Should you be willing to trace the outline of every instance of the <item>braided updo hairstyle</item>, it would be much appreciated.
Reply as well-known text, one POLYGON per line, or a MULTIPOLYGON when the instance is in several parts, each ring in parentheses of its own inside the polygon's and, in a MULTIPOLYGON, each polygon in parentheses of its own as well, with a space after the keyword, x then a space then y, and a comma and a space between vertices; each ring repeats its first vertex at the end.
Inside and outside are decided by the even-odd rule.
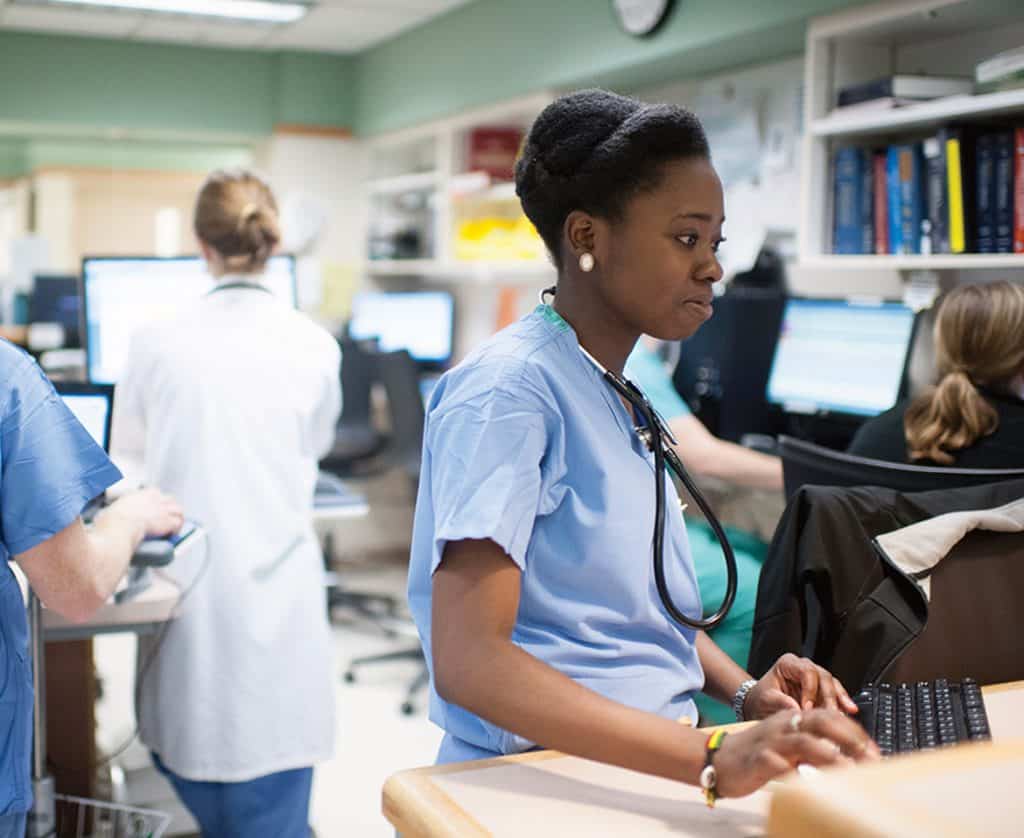
POLYGON ((613 221, 620 220, 628 200, 658 184, 665 163, 686 158, 710 158, 707 140, 698 118, 685 108, 665 104, 651 105, 603 90, 591 89, 564 95, 546 107, 533 124, 515 168, 516 191, 524 211, 547 246, 556 267, 561 268, 561 240, 564 221, 576 209, 613 221))

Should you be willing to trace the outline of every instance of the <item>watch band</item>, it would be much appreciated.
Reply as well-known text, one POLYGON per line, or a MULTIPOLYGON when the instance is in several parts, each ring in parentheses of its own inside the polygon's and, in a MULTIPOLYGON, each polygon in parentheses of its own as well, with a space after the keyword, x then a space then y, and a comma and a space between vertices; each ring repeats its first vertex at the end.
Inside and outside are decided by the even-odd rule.
POLYGON ((701 772, 699 780, 704 793, 706 803, 709 808, 713 808, 718 797, 717 786, 717 771, 713 763, 714 755, 720 748, 727 734, 724 730, 720 728, 710 735, 707 741, 706 747, 704 768, 701 772))
POLYGON ((757 682, 755 679, 748 679, 741 684, 734 695, 731 706, 738 722, 742 722, 746 720, 744 714, 744 706, 746 698, 752 689, 756 686, 757 682))

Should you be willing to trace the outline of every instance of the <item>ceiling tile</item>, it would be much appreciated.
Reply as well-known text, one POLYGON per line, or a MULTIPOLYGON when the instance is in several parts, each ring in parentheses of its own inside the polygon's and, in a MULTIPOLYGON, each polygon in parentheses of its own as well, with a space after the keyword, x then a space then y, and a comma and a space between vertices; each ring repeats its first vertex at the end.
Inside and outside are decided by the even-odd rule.
POLYGON ((188 18, 177 19, 161 15, 146 15, 139 26, 132 32, 132 37, 137 40, 148 40, 181 42, 196 45, 210 45, 240 47, 254 47, 263 43, 273 29, 269 26, 239 22, 220 22, 188 18))
POLYGON ((101 37, 122 37, 128 35, 138 24, 141 15, 133 13, 87 11, 42 7, 2 6, 0 12, 0 28, 7 28, 56 32, 67 34, 77 34, 101 37))
POLYGON ((0 28, 10 28, 96 36, 248 48, 311 50, 345 53, 357 52, 393 37, 455 7, 463 5, 473 0, 322 0, 303 18, 292 24, 269 26, 127 12, 83 11, 65 8, 12 6, 0 0, 0 28))
POLYGON ((297 22, 278 28, 265 42, 266 46, 324 50, 340 52, 354 51, 394 35, 409 26, 410 13, 399 13, 388 9, 321 5, 297 22))

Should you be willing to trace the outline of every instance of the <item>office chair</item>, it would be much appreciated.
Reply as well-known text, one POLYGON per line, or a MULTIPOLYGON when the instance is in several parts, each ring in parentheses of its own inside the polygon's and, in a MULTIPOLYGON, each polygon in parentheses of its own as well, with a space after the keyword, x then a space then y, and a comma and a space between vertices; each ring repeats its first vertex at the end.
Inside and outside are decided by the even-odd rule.
POLYGON ((681 343, 679 360, 673 374, 673 384, 698 418, 718 437, 738 443, 745 434, 757 433, 774 436, 783 430, 783 416, 766 404, 764 396, 785 305, 785 297, 779 290, 759 288, 731 288, 714 302, 715 314, 695 335, 681 343))
POLYGON ((371 412, 371 393, 376 374, 375 367, 376 353, 369 352, 357 341, 344 338, 340 341, 342 351, 341 384, 343 402, 333 447, 321 464, 321 468, 340 477, 349 476, 357 471, 360 466, 380 451, 384 443, 384 437, 373 427, 371 412))
MULTIPOLYGON (((376 457, 365 460, 356 471, 358 475, 378 474, 393 469, 400 469, 407 477, 414 495, 418 484, 425 415, 419 385, 419 368, 406 350, 374 355, 374 370, 386 393, 391 431, 387 442, 376 457)), ((403 616, 404 597, 340 590, 331 594, 331 604, 355 605, 357 611, 391 636, 410 636, 416 638, 414 645, 391 652, 352 659, 343 679, 349 683, 355 682, 357 669, 367 665, 403 660, 419 661, 421 665, 414 680, 409 685, 400 709, 407 715, 414 713, 414 697, 427 685, 429 678, 425 660, 412 621, 403 616)))
POLYGON ((1024 679, 1024 635, 1019 630, 1019 607, 1024 584, 1024 532, 971 531, 949 550, 929 575, 931 592, 927 598, 913 577, 895 567, 876 539, 881 535, 949 513, 996 508, 1024 498, 1024 478, 910 493, 878 486, 839 487, 812 485, 801 488, 790 501, 767 554, 759 583, 753 635, 748 667, 756 675, 764 674, 785 651, 805 655, 833 672, 852 694, 868 683, 882 680, 897 683, 973 677, 983 684, 1024 679))
POLYGON ((778 452, 782 459, 785 495, 789 501, 803 485, 834 486, 838 487, 877 486, 908 492, 975 486, 1024 477, 1024 469, 970 469, 909 465, 865 458, 830 449, 783 435, 778 439, 778 452))

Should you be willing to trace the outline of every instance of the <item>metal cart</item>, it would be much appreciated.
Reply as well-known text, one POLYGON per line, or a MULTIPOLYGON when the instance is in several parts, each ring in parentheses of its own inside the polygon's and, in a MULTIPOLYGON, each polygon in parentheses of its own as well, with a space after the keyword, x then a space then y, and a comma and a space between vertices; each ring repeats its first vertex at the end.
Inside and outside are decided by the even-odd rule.
POLYGON ((42 604, 29 587, 27 606, 34 686, 32 776, 34 806, 28 817, 27 834, 28 838, 132 838, 160 838, 168 827, 171 817, 160 812, 96 800, 65 796, 56 794, 53 779, 46 770, 45 667, 42 604))

